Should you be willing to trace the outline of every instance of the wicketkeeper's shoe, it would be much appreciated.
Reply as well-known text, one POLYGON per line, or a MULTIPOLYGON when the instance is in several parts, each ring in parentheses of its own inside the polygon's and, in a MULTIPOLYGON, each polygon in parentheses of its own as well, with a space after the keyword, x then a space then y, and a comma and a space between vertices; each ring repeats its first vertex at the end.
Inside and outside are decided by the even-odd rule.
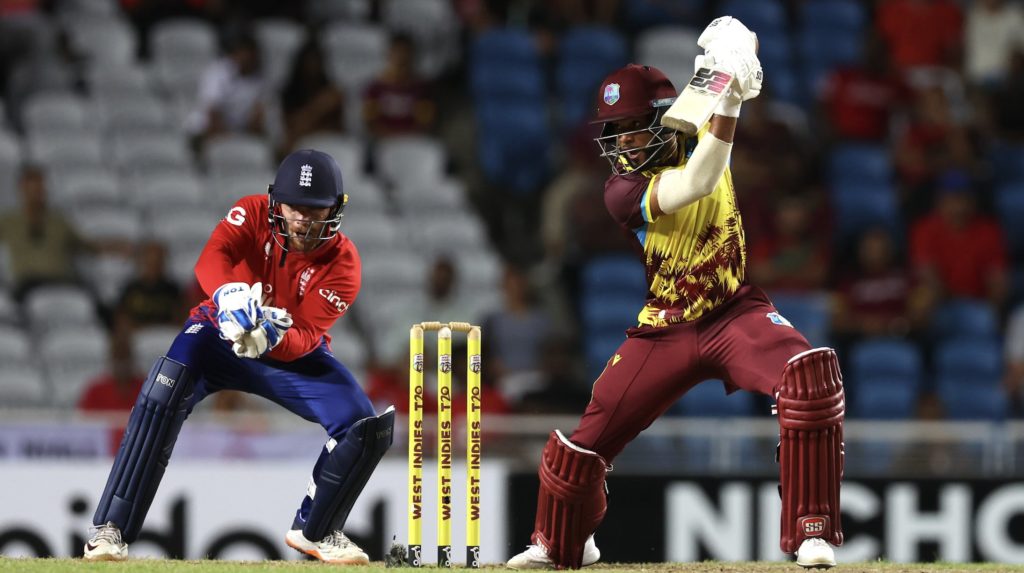
POLYGON ((88 560, 105 561, 121 561, 128 558, 128 549, 127 544, 123 542, 120 529, 112 522, 107 523, 96 527, 92 537, 84 546, 83 558, 88 560))
POLYGON ((353 565, 365 565, 369 563, 369 558, 367 554, 340 531, 335 531, 327 535, 319 542, 308 540, 301 529, 290 530, 286 535, 286 544, 296 550, 314 557, 319 560, 330 563, 353 565))
MULTIPOLYGON (((538 545, 529 545, 525 551, 509 559, 505 566, 510 569, 554 569, 555 565, 552 560, 548 557, 546 550, 542 547, 538 545)), ((600 551, 597 547, 592 534, 586 541, 584 548, 581 565, 584 567, 594 564, 600 559, 600 551)))
POLYGON ((836 562, 833 549, 825 540, 818 538, 807 538, 801 544, 796 553, 797 558, 796 563, 805 568, 827 569, 835 566, 836 562))

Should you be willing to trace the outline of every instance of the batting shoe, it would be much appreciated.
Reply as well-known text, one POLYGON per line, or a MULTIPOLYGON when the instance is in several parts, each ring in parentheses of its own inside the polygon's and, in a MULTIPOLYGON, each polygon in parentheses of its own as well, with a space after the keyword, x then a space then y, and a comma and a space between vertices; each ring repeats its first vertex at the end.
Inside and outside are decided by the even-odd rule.
POLYGON ((96 527, 93 536, 84 546, 83 558, 87 560, 102 561, 122 561, 128 558, 128 549, 127 544, 123 542, 120 529, 112 522, 96 527))
POLYGON ((796 563, 805 568, 827 569, 835 566, 836 562, 833 549, 825 540, 818 538, 807 538, 801 544, 796 553, 797 558, 796 563))
MULTIPOLYGON (((529 545, 525 551, 509 559, 506 564, 507 568, 516 570, 529 569, 556 569, 555 564, 549 557, 545 549, 539 545, 529 545)), ((600 559, 600 550, 597 548, 593 534, 586 539, 581 563, 584 568, 595 563, 600 559)))
POLYGON ((354 565, 366 565, 370 562, 368 555, 339 530, 331 533, 318 542, 308 540, 301 529, 290 530, 286 535, 286 544, 299 552, 307 554, 327 563, 354 565))

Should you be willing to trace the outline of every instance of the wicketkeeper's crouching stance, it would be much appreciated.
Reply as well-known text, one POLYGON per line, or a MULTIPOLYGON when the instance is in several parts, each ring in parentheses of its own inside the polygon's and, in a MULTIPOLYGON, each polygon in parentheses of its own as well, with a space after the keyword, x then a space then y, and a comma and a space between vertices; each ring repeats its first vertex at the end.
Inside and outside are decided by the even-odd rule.
POLYGON ((368 555, 341 532, 352 506, 393 439, 394 408, 376 416, 371 403, 349 370, 332 355, 328 330, 354 301, 360 285, 360 260, 354 245, 338 231, 347 196, 343 192, 340 168, 328 154, 312 150, 295 151, 282 162, 269 193, 242 197, 213 231, 196 266, 196 275, 210 298, 197 306, 166 354, 154 364, 136 402, 94 518, 95 531, 83 550, 86 560, 121 560, 127 558, 127 544, 136 540, 170 458, 176 439, 187 416, 206 395, 228 388, 260 395, 323 427, 329 438, 314 466, 308 488, 285 539, 289 546, 324 561, 356 565, 369 563, 368 555))
POLYGON ((750 31, 737 21, 726 16, 711 23, 698 41, 707 52, 698 58, 696 78, 723 77, 729 80, 727 96, 710 98, 714 113, 707 123, 703 110, 687 108, 700 103, 701 97, 690 97, 682 108, 673 105, 677 92, 664 74, 654 68, 632 64, 613 73, 602 83, 596 121, 605 126, 599 142, 614 171, 605 186, 605 203, 612 217, 634 234, 643 251, 649 294, 638 320, 594 384, 592 398, 576 430, 567 438, 556 429, 545 445, 539 470, 540 486, 532 545, 506 563, 511 568, 581 568, 600 559, 593 535, 606 512, 605 475, 622 449, 698 382, 721 378, 729 392, 739 389, 768 395, 776 399, 780 426, 779 464, 782 503, 781 550, 795 554, 801 566, 826 568, 836 565, 832 545, 842 544, 839 495, 843 468, 844 392, 836 355, 831 348, 811 348, 805 338, 775 309, 765 293, 745 281, 745 241, 728 163, 741 102, 759 95, 762 77, 750 31), (661 126, 668 109, 692 119, 674 124, 703 126, 692 138, 661 126))

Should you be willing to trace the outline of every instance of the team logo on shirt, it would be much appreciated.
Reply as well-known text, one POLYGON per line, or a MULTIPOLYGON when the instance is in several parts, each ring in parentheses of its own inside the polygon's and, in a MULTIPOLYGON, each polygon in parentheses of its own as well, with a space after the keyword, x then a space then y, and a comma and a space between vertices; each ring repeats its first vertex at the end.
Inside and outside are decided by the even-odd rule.
POLYGON ((611 365, 614 366, 623 358, 620 354, 616 353, 613 357, 611 361, 611 365))
POLYGON ((616 83, 611 83, 604 87, 603 100, 607 105, 613 105, 619 101, 620 97, 620 85, 616 83))
POLYGON ((306 187, 311 187, 312 181, 312 171, 313 169, 311 165, 307 164, 301 166, 300 171, 299 182, 299 186, 306 187))
POLYGON ((766 316, 773 324, 783 326, 787 326, 792 328, 793 326, 787 319, 777 312, 766 313, 766 316))
POLYGON ((301 273, 299 281, 299 289, 298 294, 300 298, 303 297, 309 281, 317 269, 315 266, 308 267, 301 273))

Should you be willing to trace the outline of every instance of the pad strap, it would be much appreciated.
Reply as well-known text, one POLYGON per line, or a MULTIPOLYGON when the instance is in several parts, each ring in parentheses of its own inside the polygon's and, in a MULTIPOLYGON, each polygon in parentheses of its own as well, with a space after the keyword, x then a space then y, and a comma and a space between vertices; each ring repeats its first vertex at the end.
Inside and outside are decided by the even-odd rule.
POLYGON ((783 552, 794 553, 806 537, 818 537, 839 546, 843 541, 840 513, 840 486, 844 464, 843 426, 845 403, 842 378, 835 352, 829 348, 818 348, 794 356, 785 367, 777 396, 780 437, 779 457, 782 506, 780 546, 783 552))
POLYGON ((166 469, 176 440, 187 414, 187 406, 193 391, 193 376, 186 365, 166 357, 161 357, 154 364, 133 407, 123 438, 93 519, 94 526, 112 522, 118 526, 126 543, 135 541, 166 469))
POLYGON ((606 495, 604 485, 608 465, 600 455, 573 444, 560 431, 555 430, 551 435, 543 451, 541 465, 539 471, 540 485, 533 543, 544 547, 555 565, 561 568, 577 569, 581 567, 585 542, 603 520, 607 507, 606 495))

